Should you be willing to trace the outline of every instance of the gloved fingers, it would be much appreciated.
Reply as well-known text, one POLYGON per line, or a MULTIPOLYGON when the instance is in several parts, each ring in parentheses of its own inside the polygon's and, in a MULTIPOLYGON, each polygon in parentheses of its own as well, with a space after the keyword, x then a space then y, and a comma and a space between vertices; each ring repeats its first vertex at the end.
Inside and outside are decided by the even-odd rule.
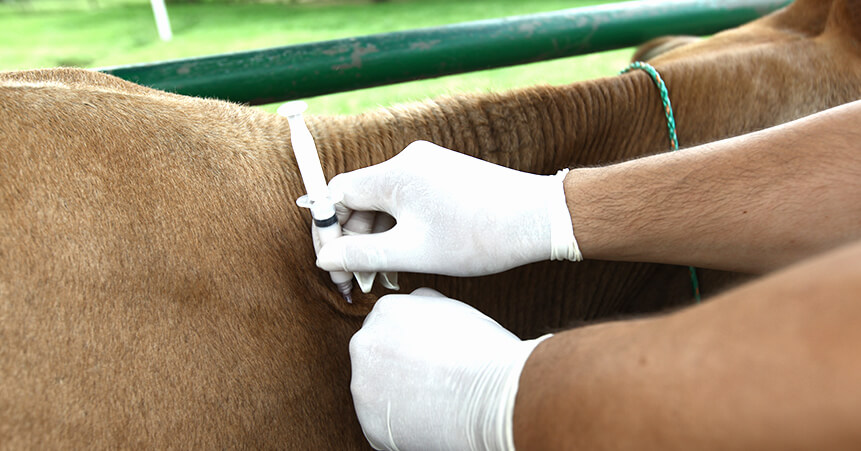
POLYGON ((328 185, 330 192, 339 192, 343 196, 341 202, 342 206, 354 210, 383 211, 391 212, 391 194, 393 189, 390 173, 386 168, 388 161, 380 164, 363 168, 353 171, 340 174, 331 179, 328 185))
MULTIPOLYGON (((495 320, 468 304, 458 300, 453 299, 431 288, 426 287, 422 287, 413 291, 409 296, 403 298, 409 301, 420 306, 419 308, 427 309, 428 313, 427 319, 432 317, 431 312, 439 311, 448 312, 444 315, 467 317, 470 316, 478 323, 485 323, 489 328, 498 330, 500 334, 506 336, 507 338, 519 340, 519 338, 505 328, 495 320)), ((399 298, 392 296, 392 303, 397 302, 399 298)), ((384 305, 380 309, 383 310, 393 307, 384 305)))
POLYGON ((453 167, 445 167, 433 160, 448 161, 461 164, 465 161, 471 161, 475 159, 426 141, 417 141, 410 144, 396 156, 382 163, 338 175, 331 179, 328 185, 330 191, 342 197, 341 203, 344 207, 354 210, 369 210, 382 211, 392 214, 395 207, 393 194, 397 187, 402 185, 404 180, 410 179, 426 170, 432 162, 440 175, 445 176, 444 171, 453 167))
MULTIPOLYGON (((369 211, 353 211, 346 222, 342 226, 343 235, 358 235, 371 233, 377 212, 369 211)), ((363 293, 369 293, 372 288, 376 276, 376 272, 355 272, 354 275, 360 289, 363 293)))
POLYGON ((400 291, 400 287, 398 281, 398 272, 390 271, 380 272, 380 282, 385 288, 396 291, 400 291))
POLYGON ((341 225, 345 224, 349 220, 353 213, 353 210, 345 206, 341 202, 337 202, 334 206, 336 214, 338 220, 341 225))
POLYGON ((341 223, 343 228, 344 234, 356 234, 379 233, 387 231, 394 227, 396 223, 395 219, 387 213, 379 211, 355 210, 348 210, 349 214, 345 221, 341 223))
POLYGON ((347 220, 342 225, 344 235, 366 234, 372 231, 376 220, 377 212, 364 210, 352 211, 347 220))
POLYGON ((311 226, 311 231, 312 239, 315 255, 319 254, 321 246, 321 242, 320 240, 318 227, 312 221, 311 226))
MULTIPOLYGON (((381 233, 392 229, 396 223, 394 217, 384 212, 378 212, 375 216, 374 224, 372 229, 372 233, 381 233)), ((398 273, 393 271, 385 271, 380 273, 380 283, 387 289, 398 291, 400 288, 398 282, 398 273)))
POLYGON ((407 253, 409 249, 402 243, 409 242, 403 238, 402 228, 396 227, 388 231, 381 233, 343 236, 327 244, 318 252, 317 261, 317 266, 327 271, 369 272, 409 270, 407 253))
MULTIPOLYGON (((461 318, 474 323, 476 318, 489 320, 497 327, 501 327, 494 321, 478 310, 466 303, 449 297, 432 288, 421 287, 408 294, 392 294, 381 297, 376 303, 366 319, 366 326, 368 317, 372 320, 385 318, 384 322, 387 329, 394 327, 389 321, 394 321, 399 327, 411 321, 421 323, 423 328, 435 328, 431 324, 435 322, 439 325, 448 324, 448 320, 461 318)), ((408 326, 401 332, 408 334, 412 334, 413 328, 408 326)), ((395 331, 389 329, 387 333, 394 333, 395 331)))
POLYGON ((355 279, 358 284, 361 291, 366 294, 370 292, 373 286, 374 281, 377 275, 377 272, 354 272, 355 279))
MULTIPOLYGON (((344 235, 355 235, 384 232, 392 228, 395 223, 394 218, 387 214, 382 212, 366 211, 354 211, 350 210, 350 214, 347 220, 342 225, 344 235)), ((372 288, 376 276, 376 272, 355 272, 356 280, 360 288, 363 293, 369 293, 372 288)), ((399 290, 398 280, 398 276, 397 272, 384 272, 380 274, 380 282, 385 288, 393 290, 399 290)), ((315 250, 319 251, 319 246, 315 246, 315 250)))
POLYGON ((415 290, 410 293, 412 295, 430 297, 437 297, 444 298, 448 297, 438 291, 431 288, 426 287, 422 287, 415 290))
POLYGON ((389 335, 395 335, 401 333, 409 334, 411 328, 408 324, 417 320, 417 318, 432 319, 425 314, 433 316, 443 303, 447 301, 452 301, 440 293, 430 288, 419 288, 409 295, 403 294, 393 294, 380 297, 364 320, 362 328, 351 338, 351 353, 355 350, 366 348, 366 338, 376 337, 376 331, 389 335), (431 302, 429 306, 429 297, 431 302))

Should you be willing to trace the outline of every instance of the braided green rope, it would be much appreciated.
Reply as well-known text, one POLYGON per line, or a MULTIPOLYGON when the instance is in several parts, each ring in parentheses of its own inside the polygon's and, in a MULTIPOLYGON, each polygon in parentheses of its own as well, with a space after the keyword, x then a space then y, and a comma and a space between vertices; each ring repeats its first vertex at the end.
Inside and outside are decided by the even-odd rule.
MULTIPOLYGON (((642 70, 648 74, 654 82, 659 90, 660 96, 662 101, 667 122, 670 144, 672 151, 679 150, 675 120, 666 85, 660 75, 654 67, 644 62, 637 61, 632 63, 620 72, 620 75, 635 69, 642 70)), ((697 303, 701 301, 701 297, 698 279, 695 267, 689 265, 689 270, 693 291, 694 297, 697 303)))

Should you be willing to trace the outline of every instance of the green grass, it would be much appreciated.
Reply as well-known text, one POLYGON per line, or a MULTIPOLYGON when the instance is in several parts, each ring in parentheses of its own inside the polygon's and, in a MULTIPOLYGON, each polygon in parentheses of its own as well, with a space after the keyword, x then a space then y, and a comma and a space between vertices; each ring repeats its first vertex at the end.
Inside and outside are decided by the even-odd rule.
MULTIPOLYGON (((148 0, 96 0, 98 7, 85 0, 32 0, 28 3, 19 0, 15 3, 0 3, 0 70, 63 66, 97 67, 162 60, 309 42, 562 9, 611 2, 580 0, 420 0, 371 3, 356 1, 345 3, 234 3, 177 4, 167 6, 175 38, 169 44, 159 41, 148 0)), ((566 59, 318 97, 309 101, 313 113, 348 113, 451 93, 499 90, 539 83, 558 84, 615 74, 630 57, 630 49, 566 59)), ((265 110, 274 111, 274 106, 263 106, 265 110)))

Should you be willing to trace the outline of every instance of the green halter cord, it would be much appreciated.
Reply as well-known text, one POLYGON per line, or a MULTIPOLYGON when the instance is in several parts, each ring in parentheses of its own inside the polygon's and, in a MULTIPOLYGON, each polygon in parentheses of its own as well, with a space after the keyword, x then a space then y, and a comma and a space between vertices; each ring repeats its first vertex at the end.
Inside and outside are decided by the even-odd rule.
MULTIPOLYGON (((660 95, 664 108, 667 124, 671 148, 674 152, 679 149, 675 121, 666 85, 660 75, 654 67, 644 62, 637 61, 632 63, 619 73, 622 74, 637 69, 645 71, 651 78, 654 82, 659 90, 660 95)), ((701 302, 701 297, 699 284, 695 267, 688 266, 694 295, 696 302, 701 302)))

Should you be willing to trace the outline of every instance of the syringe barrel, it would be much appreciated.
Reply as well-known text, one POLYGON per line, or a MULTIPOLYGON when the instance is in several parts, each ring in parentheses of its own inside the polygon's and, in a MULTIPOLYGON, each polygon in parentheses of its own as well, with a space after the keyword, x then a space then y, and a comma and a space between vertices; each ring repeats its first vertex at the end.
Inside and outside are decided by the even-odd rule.
POLYGON ((327 196, 328 190, 324 175, 320 165, 314 140, 301 115, 287 117, 291 132, 291 142, 303 182, 305 186, 307 194, 313 202, 327 196))
MULTIPOLYGON (((307 104, 301 101, 287 102, 278 109, 278 113, 287 118, 291 133, 291 142, 293 150, 308 197, 299 205, 310 207, 313 219, 318 231, 318 235, 320 247, 342 236, 342 231, 335 212, 334 203, 329 194, 314 140, 304 121, 302 114, 307 108, 307 104)), ((347 301, 351 303, 352 274, 347 272, 339 271, 330 272, 330 277, 347 301)))
MULTIPOLYGON (((335 214, 334 205, 325 201, 314 203, 311 208, 312 216, 317 227, 319 242, 321 247, 330 242, 342 236, 342 230, 335 214)), ((353 277, 351 273, 340 271, 330 271, 330 278, 337 286, 351 281, 353 277)))

